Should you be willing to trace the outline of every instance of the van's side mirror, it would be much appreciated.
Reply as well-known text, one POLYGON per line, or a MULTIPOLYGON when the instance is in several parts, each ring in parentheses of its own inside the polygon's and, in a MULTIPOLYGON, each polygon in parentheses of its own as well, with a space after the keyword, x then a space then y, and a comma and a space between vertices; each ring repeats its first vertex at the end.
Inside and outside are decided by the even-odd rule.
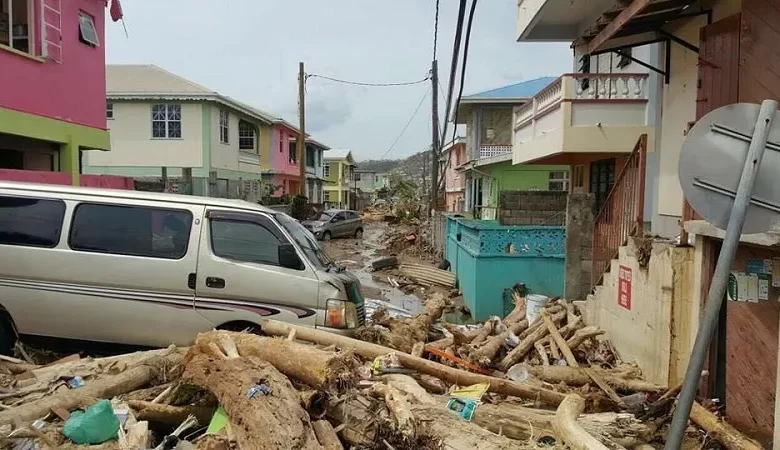
POLYGON ((283 243, 278 246, 278 257, 280 266, 291 269, 298 270, 303 270, 304 267, 302 262, 298 256, 294 246, 290 243, 283 243))

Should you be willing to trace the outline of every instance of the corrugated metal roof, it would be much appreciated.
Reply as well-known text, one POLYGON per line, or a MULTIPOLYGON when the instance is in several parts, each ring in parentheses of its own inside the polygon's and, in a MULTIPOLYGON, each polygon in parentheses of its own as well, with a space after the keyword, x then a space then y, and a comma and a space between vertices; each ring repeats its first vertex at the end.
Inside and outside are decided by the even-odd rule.
POLYGON ((351 151, 347 149, 332 149, 325 155, 325 159, 334 160, 341 160, 346 159, 351 156, 351 151))
POLYGON ((554 81, 556 77, 548 76, 493 89, 478 93, 462 97, 461 101, 473 99, 526 99, 531 98, 544 88, 554 81))

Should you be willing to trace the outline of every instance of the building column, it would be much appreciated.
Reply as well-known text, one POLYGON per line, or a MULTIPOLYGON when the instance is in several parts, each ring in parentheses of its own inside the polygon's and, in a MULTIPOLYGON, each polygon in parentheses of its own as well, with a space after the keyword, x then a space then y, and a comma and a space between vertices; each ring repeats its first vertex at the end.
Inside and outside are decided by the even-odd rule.
POLYGON ((73 186, 80 186, 80 177, 79 148, 78 144, 74 142, 72 136, 68 136, 67 143, 61 145, 59 158, 60 162, 60 171, 71 173, 72 183, 73 186))

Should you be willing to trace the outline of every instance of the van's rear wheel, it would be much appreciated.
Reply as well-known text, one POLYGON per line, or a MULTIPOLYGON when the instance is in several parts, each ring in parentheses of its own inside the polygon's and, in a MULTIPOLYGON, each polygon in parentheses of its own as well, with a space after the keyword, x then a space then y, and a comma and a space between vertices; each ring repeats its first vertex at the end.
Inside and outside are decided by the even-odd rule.
POLYGON ((363 237, 363 230, 362 228, 359 228, 355 231, 355 235, 354 235, 356 239, 362 239, 363 237))

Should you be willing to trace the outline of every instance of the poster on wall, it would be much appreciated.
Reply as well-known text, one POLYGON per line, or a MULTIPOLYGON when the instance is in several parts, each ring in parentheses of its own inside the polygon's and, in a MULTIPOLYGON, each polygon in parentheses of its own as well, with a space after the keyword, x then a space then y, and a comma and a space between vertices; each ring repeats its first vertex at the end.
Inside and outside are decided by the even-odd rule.
POLYGON ((748 280, 748 296, 747 301, 752 302, 756 302, 769 299, 769 287, 772 282, 773 276, 775 269, 773 259, 749 259, 746 263, 746 272, 750 278, 748 280), (757 284, 754 291, 753 287, 753 283, 757 284))
POLYGON ((629 266, 620 265, 619 268, 618 293, 618 305, 630 311, 631 309, 631 299, 632 277, 632 270, 629 266))
MULTIPOLYGON (((748 302, 758 302, 761 295, 760 288, 761 284, 757 275, 734 271, 730 274, 728 282, 727 297, 729 301, 748 302)), ((768 281, 767 279, 766 288, 765 296, 768 297, 768 281)))

